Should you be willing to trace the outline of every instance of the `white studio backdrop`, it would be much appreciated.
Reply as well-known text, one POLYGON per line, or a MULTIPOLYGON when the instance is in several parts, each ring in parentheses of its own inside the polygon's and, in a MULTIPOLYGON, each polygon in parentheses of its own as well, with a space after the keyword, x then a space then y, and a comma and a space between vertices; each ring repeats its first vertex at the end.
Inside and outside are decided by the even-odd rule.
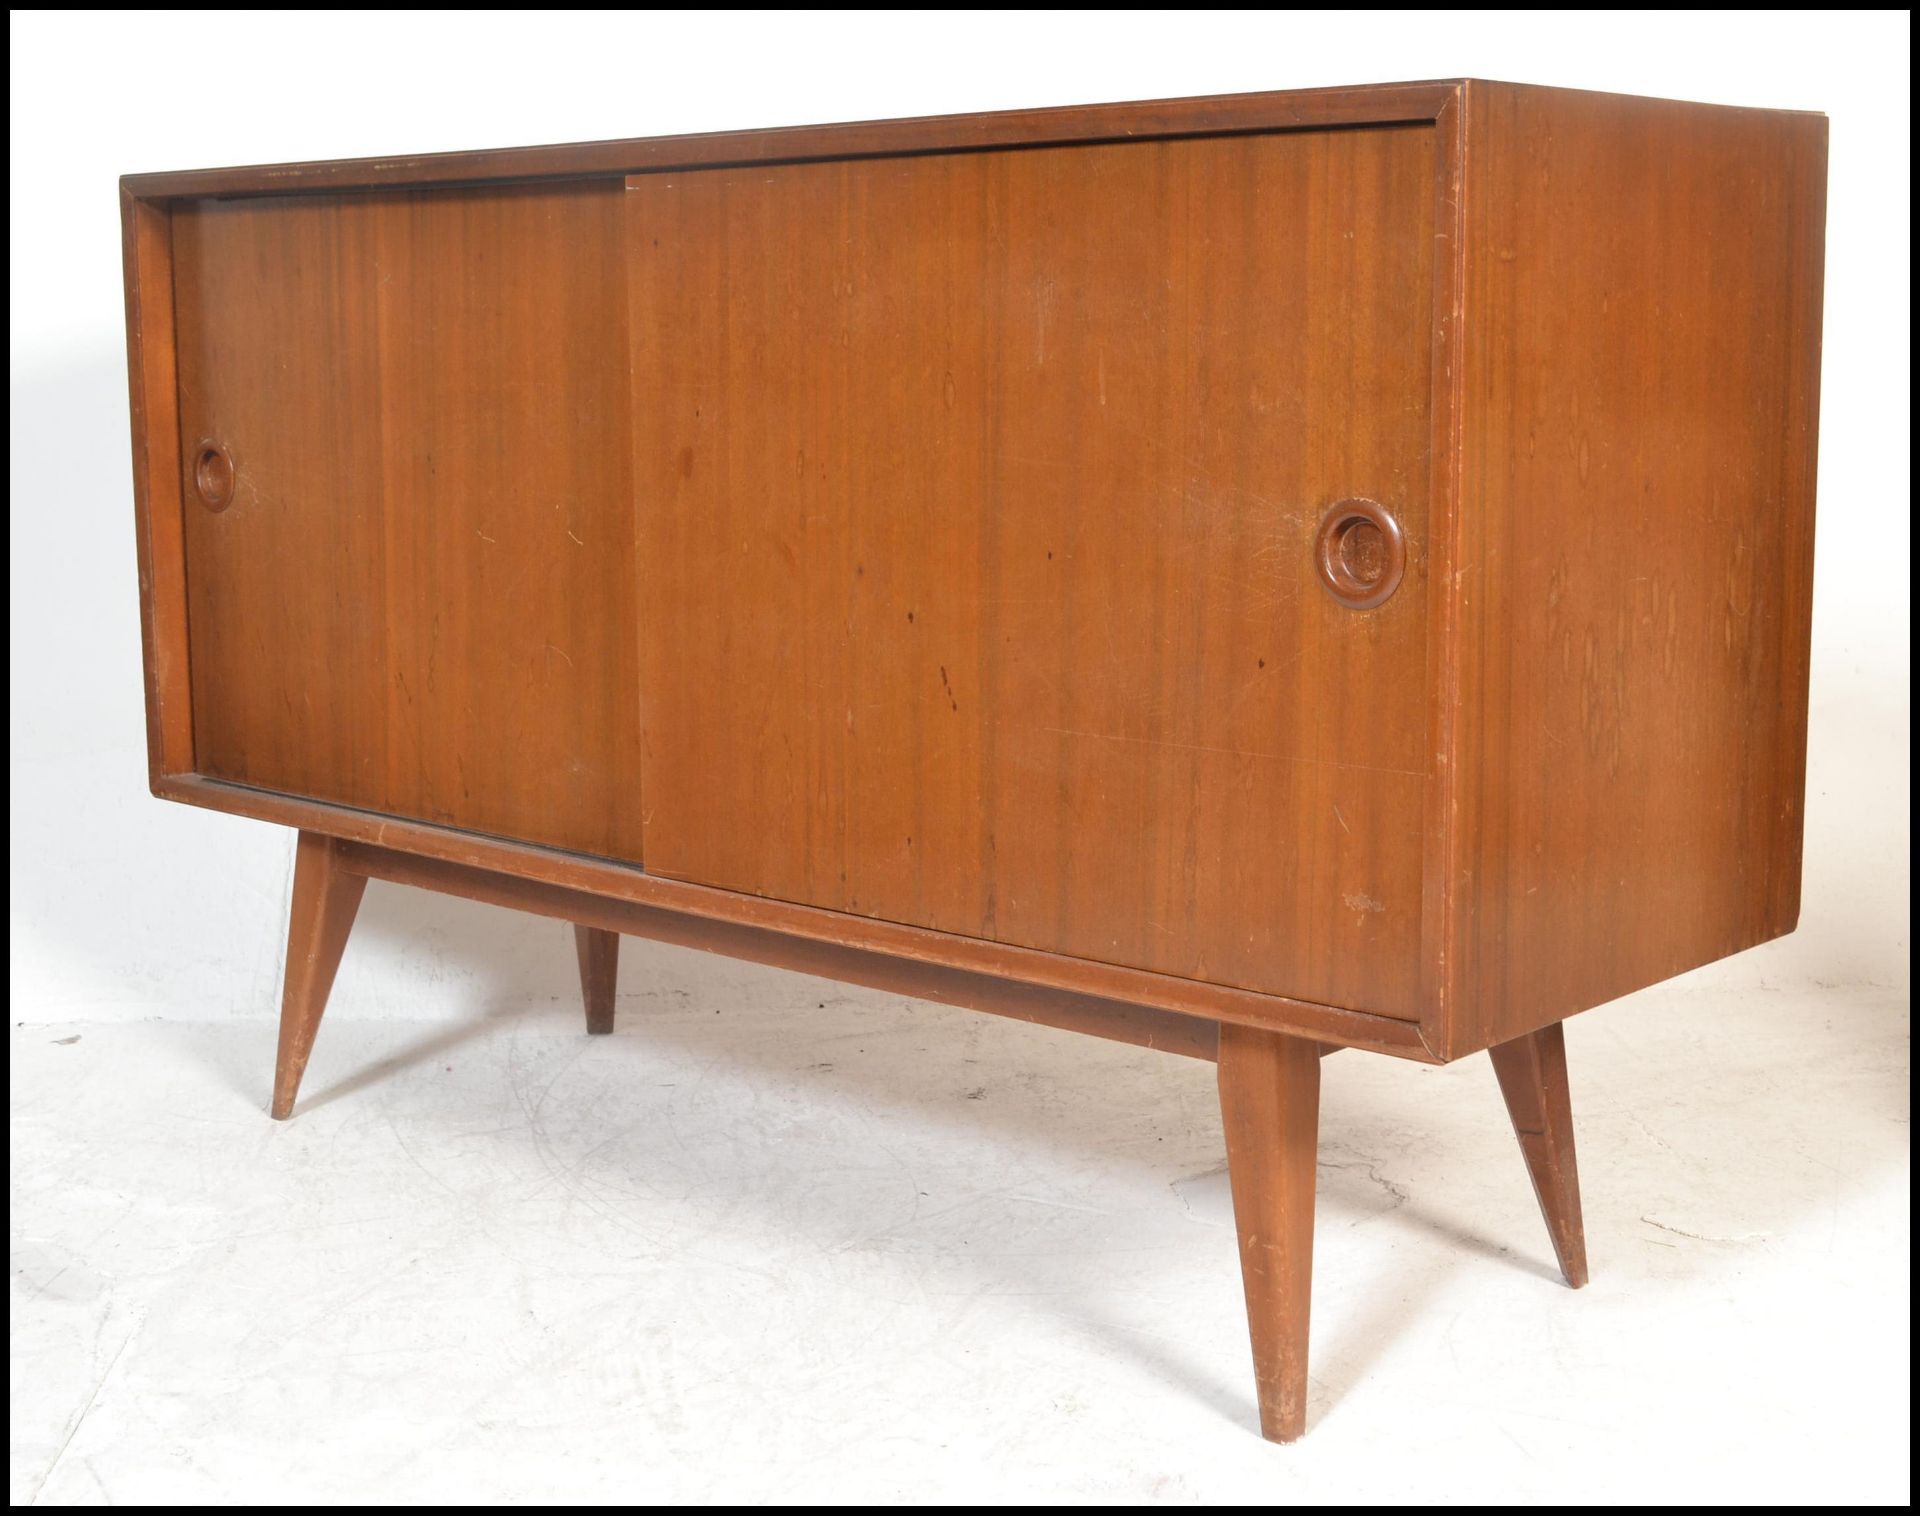
MULTIPOLYGON (((11 20, 11 988, 14 1020, 274 1017, 293 847, 289 831, 153 801, 146 790, 116 178, 123 172, 474 148, 1087 102, 1466 75, 1827 113, 1831 119, 1830 196, 1805 902, 1797 935, 1690 976, 1693 987, 1906 989, 1909 983, 1910 18, 1903 13, 1295 13, 597 14, 15 13, 11 20)), ((330 1016, 457 1017, 576 992, 570 934, 559 924, 376 884, 367 896, 330 1016)))

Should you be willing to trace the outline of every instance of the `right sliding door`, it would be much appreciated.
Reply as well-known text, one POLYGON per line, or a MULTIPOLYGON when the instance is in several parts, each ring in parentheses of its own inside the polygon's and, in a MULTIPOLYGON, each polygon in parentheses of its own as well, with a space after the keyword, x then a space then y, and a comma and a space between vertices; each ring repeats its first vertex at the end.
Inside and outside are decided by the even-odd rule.
POLYGON ((1395 126, 656 173, 628 180, 626 199, 638 547, 644 859, 652 872, 825 908, 1393 1016, 1418 1018, 1424 788, 1429 767, 1426 568, 1436 141, 1432 126, 1395 126), (1390 531, 1365 520, 1322 545, 1322 518, 1352 497, 1376 503, 1405 537, 1405 578, 1383 604, 1358 606, 1391 563, 1390 531), (1321 584, 1322 546, 1350 592, 1344 603, 1321 584))

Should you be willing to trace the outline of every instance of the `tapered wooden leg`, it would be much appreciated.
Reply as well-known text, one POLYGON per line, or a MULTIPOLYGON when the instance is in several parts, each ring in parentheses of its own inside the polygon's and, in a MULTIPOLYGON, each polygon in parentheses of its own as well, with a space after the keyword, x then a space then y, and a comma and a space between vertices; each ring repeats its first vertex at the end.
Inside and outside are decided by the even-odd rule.
POLYGON ((574 930, 588 1031, 593 1034, 608 1034, 614 1030, 615 998, 620 937, 618 933, 575 924, 574 930))
POLYGON ((273 1119, 287 1119, 291 1111, 367 880, 342 868, 339 842, 321 835, 301 831, 297 844, 279 1038, 271 1112, 273 1119))
POLYGON ((1285 1035, 1222 1024, 1219 1037, 1218 1076, 1233 1201, 1252 1344, 1262 1432, 1269 1439, 1281 1443, 1299 1438, 1305 1427, 1320 1055, 1317 1045, 1285 1035))
POLYGON ((1490 1055, 1563 1275, 1570 1286, 1577 1289, 1589 1281, 1575 1152, 1563 1027, 1557 1024, 1490 1049, 1490 1055))

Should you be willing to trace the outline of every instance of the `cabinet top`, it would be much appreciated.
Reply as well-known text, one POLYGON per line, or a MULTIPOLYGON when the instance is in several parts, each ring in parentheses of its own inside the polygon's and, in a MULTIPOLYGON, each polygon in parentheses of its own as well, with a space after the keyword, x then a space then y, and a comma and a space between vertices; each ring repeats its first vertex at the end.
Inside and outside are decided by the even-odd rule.
MULTIPOLYGON (((122 193, 140 200, 342 191, 641 173, 653 171, 844 158, 956 152, 1163 137, 1453 120, 1477 89, 1540 89, 1453 78, 1446 80, 1309 89, 682 135, 545 146, 135 174, 120 179, 122 193)), ((1674 104, 1647 100, 1649 110, 1674 104)))

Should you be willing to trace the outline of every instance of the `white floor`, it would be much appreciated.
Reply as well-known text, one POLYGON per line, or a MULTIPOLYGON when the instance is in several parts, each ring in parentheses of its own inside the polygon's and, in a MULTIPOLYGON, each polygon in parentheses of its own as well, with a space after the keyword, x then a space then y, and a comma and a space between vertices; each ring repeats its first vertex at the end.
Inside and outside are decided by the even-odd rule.
POLYGON ((1485 1058, 1439 1070, 1348 1052, 1325 1065, 1310 1434, 1290 1449, 1257 1438, 1211 1066, 765 971, 707 972, 711 960, 627 941, 618 1035, 588 1040, 572 1000, 510 1006, 464 1023, 329 1022, 292 1123, 265 1119, 272 1022, 16 1024, 11 1051, 11 1492, 14 1502, 391 1501, 1907 1501, 1910 1397, 1907 1007, 1902 997, 1662 989, 1580 1018, 1569 1035, 1594 1284, 1577 1294, 1561 1286, 1485 1058))

